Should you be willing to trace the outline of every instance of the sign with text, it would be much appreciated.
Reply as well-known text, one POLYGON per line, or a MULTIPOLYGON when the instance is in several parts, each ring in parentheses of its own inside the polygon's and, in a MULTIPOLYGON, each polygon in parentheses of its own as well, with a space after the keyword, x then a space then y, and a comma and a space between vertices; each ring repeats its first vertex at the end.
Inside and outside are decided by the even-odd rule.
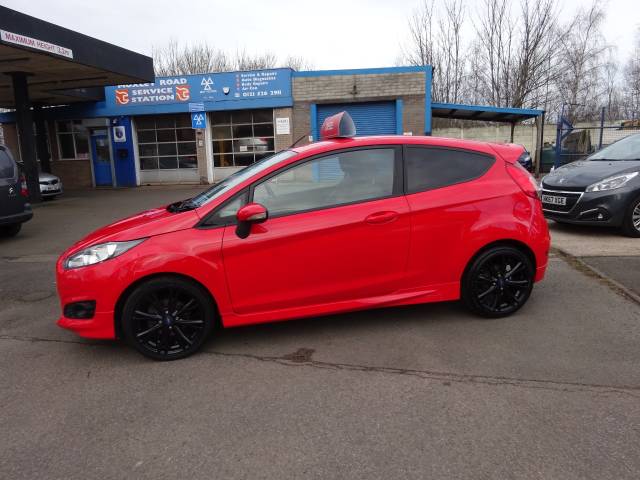
POLYGON ((154 83, 142 84, 120 85, 113 87, 105 87, 105 97, 107 106, 122 108, 148 105, 179 104, 183 103, 192 111, 204 102, 239 101, 280 98, 291 99, 291 71, 287 68, 255 71, 211 73, 212 74, 163 77, 158 77, 154 83))
POLYGON ((71 49, 38 39, 15 33, 3 30, 0 30, 0 40, 3 42, 33 49, 65 57, 73 60, 73 52, 71 49))

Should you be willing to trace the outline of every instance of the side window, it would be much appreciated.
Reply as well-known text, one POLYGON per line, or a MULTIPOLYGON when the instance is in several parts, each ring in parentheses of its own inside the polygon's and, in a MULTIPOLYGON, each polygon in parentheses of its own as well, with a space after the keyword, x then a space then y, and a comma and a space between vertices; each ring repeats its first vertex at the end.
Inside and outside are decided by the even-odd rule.
POLYGON ((248 195, 248 191, 243 191, 225 202, 225 203, 216 209, 205 221, 202 225, 209 226, 222 226, 236 223, 236 213, 241 207, 247 203, 248 195))
POLYGON ((269 212, 270 217, 386 197, 393 194, 394 186, 395 152, 393 148, 374 149, 339 152, 311 160, 284 171, 255 186, 253 197, 253 201, 264 205, 269 212))
POLYGON ((14 178, 14 162, 6 151, 2 148, 0 148, 0 179, 14 178))
POLYGON ((407 193, 412 193, 439 188, 468 181, 479 177, 486 173, 493 164, 495 160, 492 156, 468 151, 448 149, 420 147, 407 147, 405 155, 405 169, 407 193))

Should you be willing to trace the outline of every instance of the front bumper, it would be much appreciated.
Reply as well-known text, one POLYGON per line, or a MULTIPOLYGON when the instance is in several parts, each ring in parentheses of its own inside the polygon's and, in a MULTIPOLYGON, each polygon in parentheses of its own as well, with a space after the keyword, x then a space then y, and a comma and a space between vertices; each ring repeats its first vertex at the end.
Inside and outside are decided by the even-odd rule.
POLYGON ((543 186, 542 195, 563 196, 568 198, 570 203, 577 199, 569 208, 543 203, 543 210, 545 217, 562 223, 567 223, 587 225, 598 225, 618 227, 622 225, 626 209, 633 194, 633 190, 624 188, 609 191, 597 192, 582 192, 566 191, 549 189, 543 186))
POLYGON ((56 283, 60 301, 61 315, 57 322, 58 326, 70 330, 83 337, 98 339, 116 339, 114 311, 117 301, 124 290, 122 286, 128 284, 127 278, 130 273, 129 269, 119 257, 90 266, 76 269, 65 270, 63 266, 64 253, 57 263, 56 270, 56 283), (65 306, 73 303, 95 301, 95 312, 92 318, 86 319, 67 318, 64 314, 65 306))

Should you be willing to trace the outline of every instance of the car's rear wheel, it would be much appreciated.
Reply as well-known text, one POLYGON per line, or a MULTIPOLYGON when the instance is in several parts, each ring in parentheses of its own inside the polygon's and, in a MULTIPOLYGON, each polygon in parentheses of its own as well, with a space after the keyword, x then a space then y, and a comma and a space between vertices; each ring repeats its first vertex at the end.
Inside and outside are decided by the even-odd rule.
POLYGON ((640 237, 640 197, 638 197, 632 201, 626 211, 625 216, 623 220, 622 230, 625 235, 632 237, 640 237))
POLYGON ((522 307, 529 297, 533 287, 534 277, 534 268, 531 260, 524 252, 516 248, 508 246, 496 246, 485 251, 473 259, 463 278, 461 289, 462 300, 470 310, 482 316, 494 318, 510 315, 522 307))
POLYGON ((122 327, 125 338, 129 344, 144 355, 155 360, 172 360, 186 357, 196 352, 210 335, 215 319, 216 311, 210 296, 196 283, 177 277, 157 277, 141 284, 134 289, 124 304, 122 315, 122 327))
POLYGON ((10 237, 14 237, 15 236, 20 232, 22 225, 21 223, 16 223, 18 224, 13 224, 5 226, 0 227, 0 236, 10 237))

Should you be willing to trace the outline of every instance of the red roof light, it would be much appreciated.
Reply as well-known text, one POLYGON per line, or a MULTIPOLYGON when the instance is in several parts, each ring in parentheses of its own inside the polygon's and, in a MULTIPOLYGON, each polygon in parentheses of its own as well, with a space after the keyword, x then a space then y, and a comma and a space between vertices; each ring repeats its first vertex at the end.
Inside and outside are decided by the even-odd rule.
POLYGON ((322 140, 334 138, 343 138, 354 137, 356 134, 356 129, 353 121, 350 115, 345 110, 339 113, 325 119, 320 130, 320 136, 322 140))

